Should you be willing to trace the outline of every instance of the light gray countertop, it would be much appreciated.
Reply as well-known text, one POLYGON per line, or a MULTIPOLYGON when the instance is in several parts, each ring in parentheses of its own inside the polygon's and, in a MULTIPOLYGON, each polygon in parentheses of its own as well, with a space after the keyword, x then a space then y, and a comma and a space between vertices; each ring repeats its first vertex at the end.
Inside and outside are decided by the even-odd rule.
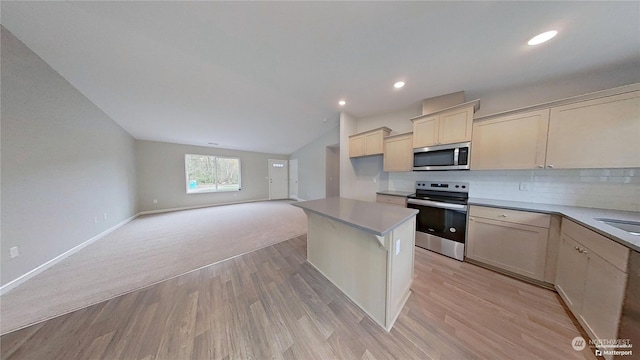
POLYGON ((402 197, 406 197, 413 194, 415 192, 397 191, 380 191, 376 194, 384 195, 402 197))
POLYGON ((475 205, 527 211, 561 215, 570 219, 633 250, 640 252, 640 236, 632 235, 624 231, 595 220, 597 218, 607 218, 628 221, 640 221, 640 212, 602 209, 559 205, 501 200, 477 198, 469 198, 468 205, 475 205))
POLYGON ((334 197, 330 198, 293 203, 292 205, 317 214, 325 216, 329 218, 379 236, 385 235, 418 213, 417 210, 374 202, 369 202, 344 198, 334 197))

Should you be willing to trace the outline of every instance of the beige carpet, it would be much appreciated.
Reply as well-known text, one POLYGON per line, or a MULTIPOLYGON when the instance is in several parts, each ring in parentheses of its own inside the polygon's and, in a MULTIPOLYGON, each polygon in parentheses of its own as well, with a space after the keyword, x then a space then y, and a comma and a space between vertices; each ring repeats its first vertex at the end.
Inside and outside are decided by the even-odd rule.
POLYGON ((79 309, 219 261, 304 234, 307 230, 306 217, 301 209, 290 205, 290 201, 269 201, 214 207, 142 216, 86 247, 4 295, 0 299, 0 334, 4 334, 31 324, 79 309))

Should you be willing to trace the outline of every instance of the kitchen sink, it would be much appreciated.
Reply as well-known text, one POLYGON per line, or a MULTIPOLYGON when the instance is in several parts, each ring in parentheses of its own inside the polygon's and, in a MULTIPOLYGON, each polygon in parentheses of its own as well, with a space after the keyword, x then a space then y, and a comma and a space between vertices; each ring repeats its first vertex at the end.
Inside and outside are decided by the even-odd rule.
POLYGON ((632 235, 640 236, 640 222, 634 221, 627 221, 614 219, 600 218, 596 218, 595 220, 627 232, 632 235))

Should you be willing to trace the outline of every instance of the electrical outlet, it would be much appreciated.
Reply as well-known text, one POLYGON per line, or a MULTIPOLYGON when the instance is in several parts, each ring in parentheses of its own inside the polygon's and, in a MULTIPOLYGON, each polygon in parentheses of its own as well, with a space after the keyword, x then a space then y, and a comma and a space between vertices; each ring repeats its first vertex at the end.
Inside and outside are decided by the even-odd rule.
POLYGON ((103 218, 104 216, 104 220, 107 220, 108 216, 106 212, 105 211, 103 218))
POLYGON ((377 183, 377 179, 375 176, 373 179, 373 183, 377 183))
POLYGON ((526 182, 520 182, 519 186, 519 190, 522 191, 529 191, 530 189, 530 183, 526 182))
POLYGON ((20 255, 19 248, 18 246, 14 246, 9 249, 9 252, 10 258, 14 258, 20 255))
POLYGON ((94 217, 94 224, 97 224, 98 222, 98 217, 96 217, 98 216, 94 217))
POLYGON ((157 199, 153 199, 153 203, 156 204, 158 203, 158 200, 157 199))

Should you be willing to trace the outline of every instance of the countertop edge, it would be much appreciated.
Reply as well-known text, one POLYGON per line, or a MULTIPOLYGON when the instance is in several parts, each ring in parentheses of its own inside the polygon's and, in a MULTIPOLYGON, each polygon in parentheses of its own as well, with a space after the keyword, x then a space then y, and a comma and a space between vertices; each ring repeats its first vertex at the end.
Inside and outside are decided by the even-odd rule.
POLYGON ((407 210, 411 210, 412 213, 402 218, 393 225, 389 227, 383 231, 379 231, 354 223, 342 218, 320 211, 299 205, 299 204, 294 203, 290 205, 301 208, 306 211, 326 217, 333 220, 358 229, 378 236, 385 236, 392 231, 413 217, 417 215, 418 211, 415 209, 403 208, 407 210))
POLYGON ((567 205, 561 205, 538 203, 516 202, 505 200, 488 199, 478 198, 469 198, 468 205, 473 205, 507 209, 533 212, 563 216, 634 251, 640 252, 640 237, 637 239, 632 238, 633 235, 624 234, 624 231, 613 228, 607 229, 605 224, 601 224, 594 218, 601 217, 608 217, 607 213, 622 214, 633 214, 640 218, 640 213, 631 211, 591 208, 579 207, 567 205), (603 215, 596 215, 599 213, 603 215))
MULTIPOLYGON (((392 231, 404 223, 412 217, 417 215, 418 211, 419 210, 415 210, 415 213, 404 218, 391 227, 382 232, 377 231, 357 224, 338 217, 333 216, 322 212, 307 208, 298 206, 305 211, 307 211, 329 218, 333 220, 344 224, 378 236, 385 236, 392 231)), ((291 204, 294 206, 296 204, 291 204)))
POLYGON ((411 192, 397 191, 379 191, 375 193, 378 195, 394 196, 398 197, 406 197, 414 193, 411 192))

